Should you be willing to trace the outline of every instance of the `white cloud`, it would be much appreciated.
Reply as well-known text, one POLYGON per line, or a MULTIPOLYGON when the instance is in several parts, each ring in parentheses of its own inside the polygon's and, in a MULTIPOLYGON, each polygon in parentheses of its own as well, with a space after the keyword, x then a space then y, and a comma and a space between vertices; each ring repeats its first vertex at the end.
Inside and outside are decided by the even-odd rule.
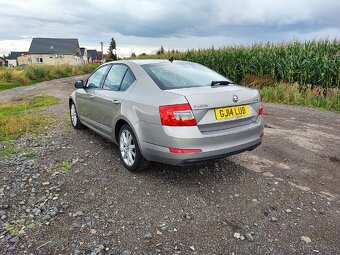
POLYGON ((100 40, 108 43, 113 35, 116 39, 118 47, 126 48, 125 52, 137 45, 145 51, 159 47, 163 45, 170 48, 182 48, 208 47, 213 44, 217 46, 225 44, 248 43, 263 41, 274 41, 291 40, 294 36, 303 39, 327 36, 331 37, 340 36, 340 16, 337 12, 340 8, 340 0, 287 0, 283 1, 261 0, 197 0, 193 1, 181 0, 123 0, 88 0, 80 1, 58 0, 28 0, 24 1, 12 0, 0 3, 0 43, 2 52, 24 45, 22 39, 34 35, 38 37, 57 37, 78 38, 81 45, 99 45, 100 40), (17 44, 12 42, 18 40, 17 44))
POLYGON ((21 40, 0 40, 0 56, 2 56, 2 54, 6 54, 10 52, 11 51, 28 51, 31 41, 31 39, 23 39, 21 40))

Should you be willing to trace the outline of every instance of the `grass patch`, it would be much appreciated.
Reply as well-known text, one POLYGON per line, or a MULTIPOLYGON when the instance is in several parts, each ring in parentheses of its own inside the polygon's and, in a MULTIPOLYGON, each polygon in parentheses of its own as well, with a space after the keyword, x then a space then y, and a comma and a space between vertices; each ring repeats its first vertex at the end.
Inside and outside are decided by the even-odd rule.
POLYGON ((30 85, 33 83, 22 84, 24 83, 16 82, 3 82, 5 83, 0 82, 0 91, 2 90, 11 89, 17 87, 19 87, 25 85, 30 85))
POLYGON ((60 170, 61 170, 65 172, 71 170, 72 166, 72 164, 66 161, 64 161, 60 163, 59 166, 60 170))
POLYGON ((0 148, 0 157, 6 156, 19 153, 19 151, 18 151, 13 148, 0 148))
POLYGON ((31 150, 30 150, 24 154, 26 157, 31 158, 35 157, 37 154, 35 151, 31 150))
POLYGON ((95 69, 99 66, 97 65, 99 64, 90 63, 76 66, 66 65, 51 66, 41 65, 32 65, 23 67, 7 68, 0 68, 0 91, 16 87, 30 85, 39 82, 54 79, 67 77, 91 73, 95 69))
POLYGON ((58 170, 64 172, 66 172, 72 169, 72 164, 70 162, 66 161, 63 161, 57 164, 52 165, 51 168, 51 169, 58 170))
POLYGON ((26 234, 26 230, 29 229, 34 229, 37 225, 35 221, 28 219, 30 218, 26 216, 24 216, 19 219, 20 220, 14 220, 9 223, 7 223, 4 225, 4 229, 9 231, 12 236, 22 236, 26 234))
POLYGON ((52 96, 46 95, 38 95, 30 100, 24 101, 13 102, 2 104, 0 104, 0 140, 11 140, 15 139, 19 137, 23 134, 29 132, 37 132, 41 131, 44 127, 48 126, 53 121, 52 118, 40 115, 35 109, 40 107, 52 105, 57 103, 58 99, 52 96))
POLYGON ((301 89, 298 84, 289 84, 281 83, 274 86, 261 87, 260 92, 264 102, 277 103, 302 106, 312 107, 339 112, 340 112, 340 89, 334 88, 324 89, 320 87, 315 87, 307 86, 301 89))

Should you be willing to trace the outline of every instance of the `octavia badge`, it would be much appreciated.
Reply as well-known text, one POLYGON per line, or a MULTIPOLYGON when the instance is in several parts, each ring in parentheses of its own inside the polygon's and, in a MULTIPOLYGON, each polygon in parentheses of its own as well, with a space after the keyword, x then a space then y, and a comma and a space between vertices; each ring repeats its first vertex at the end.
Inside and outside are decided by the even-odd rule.
POLYGON ((239 96, 235 95, 233 97, 233 101, 235 104, 238 100, 238 97, 239 96))

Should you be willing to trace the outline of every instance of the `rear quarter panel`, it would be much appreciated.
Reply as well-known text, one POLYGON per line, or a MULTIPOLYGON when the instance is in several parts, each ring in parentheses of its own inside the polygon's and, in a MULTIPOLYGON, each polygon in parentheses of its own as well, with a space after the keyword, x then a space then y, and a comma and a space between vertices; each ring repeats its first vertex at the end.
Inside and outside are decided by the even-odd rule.
POLYGON ((154 137, 149 137, 151 132, 146 132, 143 128, 139 128, 138 122, 146 122, 157 126, 161 129, 161 124, 159 112, 159 106, 164 105, 187 103, 186 97, 161 90, 141 67, 133 62, 129 62, 129 66, 136 77, 136 82, 131 91, 124 100, 121 105, 120 114, 117 116, 115 124, 119 119, 123 119, 127 121, 133 129, 140 145, 142 141, 147 141, 154 140, 154 137))

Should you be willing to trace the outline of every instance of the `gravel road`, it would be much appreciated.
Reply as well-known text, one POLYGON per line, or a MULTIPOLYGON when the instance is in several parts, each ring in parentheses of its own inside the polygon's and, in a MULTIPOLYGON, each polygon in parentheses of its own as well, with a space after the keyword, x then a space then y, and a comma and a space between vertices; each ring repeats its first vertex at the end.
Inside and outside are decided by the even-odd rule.
POLYGON ((20 100, 42 92, 59 97, 60 104, 43 108, 45 115, 53 114, 59 123, 40 134, 24 136, 11 144, 22 153, 0 158, 0 254, 208 254, 340 254, 340 114, 307 108, 269 104, 264 105, 266 127, 263 144, 253 151, 191 167, 173 167, 155 163, 146 171, 134 174, 125 170, 119 161, 118 148, 88 129, 77 131, 72 129, 68 117, 68 96, 73 89, 73 81, 82 77, 72 77, 0 92, 0 101, 20 100), (18 231, 19 236, 7 230, 9 225, 18 231), (27 158, 26 152, 32 150, 37 154, 27 158))

